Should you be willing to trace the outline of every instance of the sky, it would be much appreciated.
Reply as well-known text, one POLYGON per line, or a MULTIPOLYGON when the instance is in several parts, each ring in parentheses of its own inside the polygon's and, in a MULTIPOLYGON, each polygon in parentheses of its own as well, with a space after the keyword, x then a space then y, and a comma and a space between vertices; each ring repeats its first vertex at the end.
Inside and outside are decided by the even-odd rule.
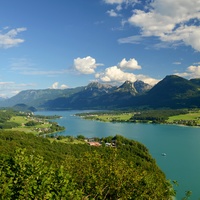
POLYGON ((128 80, 134 82, 137 80, 141 80, 149 84, 153 85, 162 80, 165 76, 174 74, 189 79, 196 78, 200 78, 200 0, 110 0, 0 0, 0 97, 11 97, 23 90, 38 89, 45 89, 49 88, 56 89, 72 88, 80 86, 85 86, 93 81, 114 85, 119 85, 128 80))

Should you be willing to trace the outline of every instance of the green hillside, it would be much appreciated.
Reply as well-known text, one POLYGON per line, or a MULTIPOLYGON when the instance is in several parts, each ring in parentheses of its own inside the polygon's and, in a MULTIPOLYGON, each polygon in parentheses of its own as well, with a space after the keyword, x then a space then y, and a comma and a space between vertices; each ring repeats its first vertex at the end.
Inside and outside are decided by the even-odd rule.
MULTIPOLYGON (((146 147, 140 143, 118 136, 114 137, 117 147, 93 147, 86 144, 67 144, 56 142, 51 142, 47 139, 20 132, 6 131, 0 131, 0 191, 1 199, 17 199, 21 200, 28 199, 78 199, 144 199, 153 199, 162 200, 172 199, 173 190, 169 182, 167 181, 165 176, 156 164, 155 160, 151 157, 146 147)), ((104 138, 106 142, 109 138, 104 138)))

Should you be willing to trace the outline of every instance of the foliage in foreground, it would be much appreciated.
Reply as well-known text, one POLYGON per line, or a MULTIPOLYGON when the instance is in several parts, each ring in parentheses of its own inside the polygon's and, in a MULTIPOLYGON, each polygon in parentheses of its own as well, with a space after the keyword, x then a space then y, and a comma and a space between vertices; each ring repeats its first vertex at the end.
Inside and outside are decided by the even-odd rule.
POLYGON ((83 145, 78 144, 74 145, 59 143, 55 142, 51 143, 46 139, 18 132, 2 132, 0 134, 0 150, 1 154, 0 169, 0 193, 1 199, 79 199, 155 199, 164 200, 171 199, 173 192, 170 184, 165 177, 149 154, 147 149, 140 143, 117 136, 124 143, 118 142, 118 148, 102 147, 91 147, 85 144, 83 145))

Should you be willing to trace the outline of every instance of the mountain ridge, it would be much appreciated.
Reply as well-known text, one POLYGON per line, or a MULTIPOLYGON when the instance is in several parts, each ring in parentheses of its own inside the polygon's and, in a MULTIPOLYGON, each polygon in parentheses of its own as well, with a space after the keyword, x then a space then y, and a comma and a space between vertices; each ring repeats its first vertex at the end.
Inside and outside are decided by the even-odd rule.
POLYGON ((78 88, 58 89, 30 90, 23 91, 11 98, 0 102, 0 107, 11 107, 17 104, 27 104, 28 107, 34 107, 41 110, 55 110, 78 109, 125 109, 145 107, 150 108, 159 108, 163 107, 176 108, 193 108, 200 107, 200 79, 193 79, 189 80, 175 75, 168 75, 154 86, 153 87, 141 81, 137 80, 136 82, 126 81, 121 86, 113 86, 108 84, 104 84, 96 82, 91 82, 86 86, 76 87, 78 88))

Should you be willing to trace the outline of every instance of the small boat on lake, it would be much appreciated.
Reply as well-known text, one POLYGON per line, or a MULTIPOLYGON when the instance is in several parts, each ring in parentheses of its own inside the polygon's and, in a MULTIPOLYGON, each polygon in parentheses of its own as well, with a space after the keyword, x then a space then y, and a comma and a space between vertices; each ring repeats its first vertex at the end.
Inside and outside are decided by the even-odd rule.
POLYGON ((160 155, 165 156, 166 156, 166 153, 163 153, 160 155))

